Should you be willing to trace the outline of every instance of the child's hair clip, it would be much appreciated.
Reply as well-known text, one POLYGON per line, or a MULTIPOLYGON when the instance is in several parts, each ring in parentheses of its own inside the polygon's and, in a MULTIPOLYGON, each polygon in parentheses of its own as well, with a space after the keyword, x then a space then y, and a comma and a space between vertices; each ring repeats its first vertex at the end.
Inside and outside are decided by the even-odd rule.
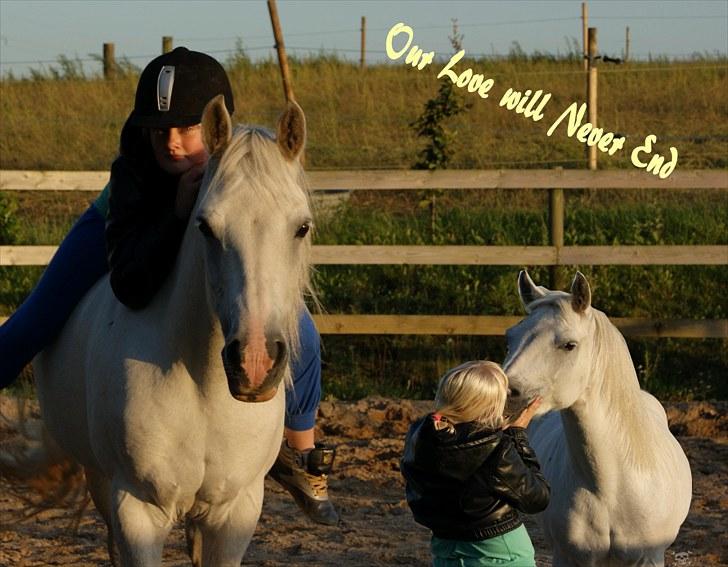
POLYGON ((440 431, 444 429, 452 430, 454 428, 452 423, 449 422, 447 418, 439 414, 435 413, 433 416, 434 426, 436 431, 440 431))

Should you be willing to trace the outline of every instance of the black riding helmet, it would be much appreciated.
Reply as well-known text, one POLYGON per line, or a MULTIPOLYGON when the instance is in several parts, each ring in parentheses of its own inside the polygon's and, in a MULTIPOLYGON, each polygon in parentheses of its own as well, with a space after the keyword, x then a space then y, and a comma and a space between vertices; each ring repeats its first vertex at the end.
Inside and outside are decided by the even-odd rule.
POLYGON ((220 63, 206 54, 189 50, 183 47, 178 47, 172 51, 162 55, 151 61, 142 72, 137 86, 134 109, 126 122, 131 126, 162 129, 189 126, 200 122, 205 105, 218 94, 223 94, 228 112, 232 114, 234 110, 232 90, 226 72, 220 63))

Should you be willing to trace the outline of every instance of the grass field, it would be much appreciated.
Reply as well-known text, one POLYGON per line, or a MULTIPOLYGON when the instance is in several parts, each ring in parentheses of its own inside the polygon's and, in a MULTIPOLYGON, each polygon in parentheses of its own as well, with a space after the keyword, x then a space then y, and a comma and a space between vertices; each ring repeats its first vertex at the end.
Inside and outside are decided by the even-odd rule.
MULTIPOLYGON (((295 93, 307 115, 309 132, 307 168, 410 168, 422 144, 409 126, 438 87, 434 71, 420 71, 401 65, 373 66, 365 70, 329 57, 292 62, 295 93)), ((497 80, 490 100, 462 94, 471 107, 448 125, 455 137, 452 168, 584 168, 584 146, 559 131, 549 138, 545 130, 569 103, 584 100, 584 76, 577 61, 485 61, 467 63, 497 80), (498 107, 498 100, 507 87, 544 90, 553 94, 547 117, 537 124, 498 107)), ((658 135, 658 152, 674 144, 680 151, 679 168, 727 168, 728 159, 728 62, 721 58, 684 63, 656 62, 600 67, 599 125, 627 136, 626 148, 634 148, 648 133, 658 135)), ((113 81, 81 79, 0 82, 0 169, 107 169, 115 154, 118 132, 132 104, 136 77, 132 75, 113 81), (27 105, 30 96, 42 98, 44 105, 27 105)), ((356 193, 345 206, 319 222, 315 242, 330 244, 547 244, 546 192, 485 191, 438 195, 434 215, 420 203, 432 195, 356 193)), ((518 267, 319 266, 315 278, 323 306, 332 313, 520 314, 515 284, 518 267)), ((567 192, 565 244, 728 244, 728 205, 725 193, 706 191, 692 193, 649 191, 567 192)), ((373 393, 430 398, 436 378, 449 366, 468 358, 485 357, 500 360, 503 356, 503 338, 447 337, 324 337, 324 393, 350 399, 373 393)), ((688 318, 728 318, 728 302, 724 291, 728 268, 699 266, 601 267, 579 266, 592 282, 595 305, 612 316, 688 318)), ((725 340, 629 340, 629 345, 643 385, 663 398, 728 398, 728 357, 725 340)), ((4 243, 56 244, 88 202, 89 194, 6 194, 0 197, 0 237, 4 243)), ((229 61, 239 121, 272 125, 281 109, 282 93, 274 61, 252 64, 241 56, 229 61)), ((40 273, 40 269, 3 268, 0 274, 0 307, 7 313, 17 305, 40 273)), ((631 168, 628 150, 600 160, 600 168, 631 168)), ((546 269, 532 269, 536 281, 547 282, 546 269)))
MULTIPOLYGON (((296 97, 307 114, 309 133, 307 164, 308 168, 335 168, 410 167, 421 145, 409 126, 438 88, 435 67, 419 71, 403 64, 377 65, 361 70, 354 64, 323 56, 302 61, 293 60, 291 66, 296 97)), ((585 99, 585 77, 577 61, 462 61, 460 67, 470 66, 496 80, 489 100, 456 88, 471 109, 455 118, 450 128, 456 135, 453 168, 584 167, 583 145, 565 135, 563 129, 547 139, 546 129, 569 104, 585 99), (541 90, 552 94, 544 120, 535 123, 497 106, 507 88, 541 90)), ((728 61, 722 58, 683 63, 662 61, 600 66, 598 125, 628 137, 626 147, 634 147, 649 134, 658 135, 658 147, 665 152, 670 144, 679 148, 681 168, 727 167, 728 113, 724 93, 728 91, 728 61)), ((0 81, 0 121, 4 135, 0 139, 0 167, 4 169, 107 169, 116 152, 120 128, 133 104, 136 75, 127 75, 117 80, 87 79, 16 81, 0 81), (29 100, 42 100, 44 104, 28 104, 29 100)), ((272 125, 282 109, 283 99, 277 64, 272 60, 254 64, 239 56, 229 61, 235 98, 237 122, 272 125)), ((629 152, 620 152, 599 162, 602 167, 631 168, 629 152)))

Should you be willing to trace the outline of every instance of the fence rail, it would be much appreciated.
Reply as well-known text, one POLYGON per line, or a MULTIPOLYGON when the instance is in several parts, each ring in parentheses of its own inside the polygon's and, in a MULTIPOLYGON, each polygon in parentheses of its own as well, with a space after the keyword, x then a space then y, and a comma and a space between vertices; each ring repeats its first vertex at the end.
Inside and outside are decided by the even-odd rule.
MULTIPOLYGON (((687 246, 563 246, 563 210, 552 210, 552 246, 314 246, 314 264, 377 265, 504 265, 525 266, 604 265, 728 265, 728 245, 687 246)), ((566 189, 597 189, 728 190, 728 170, 677 170, 665 181, 642 171, 534 170, 446 170, 437 171, 379 170, 375 171, 312 171, 308 173, 309 184, 314 191, 400 190, 529 189, 548 189, 552 194, 551 207, 563 207, 562 191, 566 189)), ((509 316, 391 315, 356 315, 329 314, 314 316, 322 334, 417 334, 440 335, 500 335, 520 318, 509 316)), ((0 174, 0 191, 99 191, 108 181, 108 171, 24 171, 2 170, 0 174)), ((626 336, 697 338, 728 338, 728 320, 689 320, 617 318, 612 320, 626 336)), ((56 250, 56 246, 0 246, 0 266, 46 265, 56 250)))
MULTIPOLYGON (((399 170, 327 171, 310 171, 306 174, 313 190, 414 190, 437 189, 448 190, 481 189, 652 189, 670 190, 728 189, 728 170, 677 170, 664 180, 643 171, 633 170, 574 170, 551 169, 547 170, 450 170, 428 171, 399 170)), ((99 191, 109 180, 109 171, 40 171, 0 170, 0 190, 24 191, 29 190, 99 191)))
MULTIPOLYGON (((452 316, 430 315, 353 315, 326 314, 313 316, 321 334, 401 334, 424 335, 503 335, 507 329, 520 321, 523 317, 513 316, 452 316)), ((688 338, 728 338, 728 320, 690 320, 623 318, 609 318, 626 336, 688 338)))
MULTIPOLYGON (((503 336, 508 328, 516 324, 522 318, 517 316, 421 315, 378 315, 314 314, 313 318, 320 333, 331 335, 443 335, 503 336)), ((728 338, 728 319, 708 320, 621 318, 609 318, 625 336, 632 337, 671 338, 728 338)), ((0 316, 0 325, 9 318, 0 316)))
MULTIPOLYGON (((728 246, 571 246, 565 247, 543 246, 456 246, 318 245, 313 247, 313 263, 319 265, 488 265, 539 266, 602 265, 728 265, 728 246)), ((0 266, 23 266, 46 265, 56 251, 57 246, 0 246, 0 266)))

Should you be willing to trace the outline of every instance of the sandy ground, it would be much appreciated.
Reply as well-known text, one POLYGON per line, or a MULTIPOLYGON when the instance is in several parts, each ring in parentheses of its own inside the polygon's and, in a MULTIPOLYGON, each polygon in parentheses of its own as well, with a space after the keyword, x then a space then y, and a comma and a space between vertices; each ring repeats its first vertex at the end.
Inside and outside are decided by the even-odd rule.
MULTIPOLYGON (((243 565, 295 567, 301 565, 369 567, 375 565, 428 565, 428 531, 414 523, 403 497, 403 485, 398 466, 406 430, 410 422, 427 409, 428 403, 371 398, 355 403, 323 402, 319 420, 320 433, 327 441, 338 446, 336 469, 330 480, 330 492, 341 513, 342 525, 338 527, 316 526, 302 518, 291 498, 272 481, 266 481, 266 496, 262 516, 243 565)), ((668 551, 665 564, 671 567, 695 567, 728 565, 728 539, 725 534, 728 499, 728 402, 709 403, 695 402, 667 405, 672 429, 687 453, 693 472, 694 494, 689 515, 672 547, 668 551)), ((22 522, 15 521, 16 512, 27 509, 26 492, 13 494, 3 480, 0 486, 0 565, 18 567, 69 565, 80 567, 109 565, 105 548, 105 529, 92 505, 83 515, 76 535, 70 529, 74 516, 70 510, 47 511, 22 522)), ((165 547, 164 566, 188 566, 182 529, 175 529, 165 547)), ((526 520, 537 551, 538 566, 550 566, 551 562, 536 523, 526 520)), ((0 426, 0 434, 7 440, 10 434, 0 426)), ((9 400, 0 398, 7 410, 9 400)))

